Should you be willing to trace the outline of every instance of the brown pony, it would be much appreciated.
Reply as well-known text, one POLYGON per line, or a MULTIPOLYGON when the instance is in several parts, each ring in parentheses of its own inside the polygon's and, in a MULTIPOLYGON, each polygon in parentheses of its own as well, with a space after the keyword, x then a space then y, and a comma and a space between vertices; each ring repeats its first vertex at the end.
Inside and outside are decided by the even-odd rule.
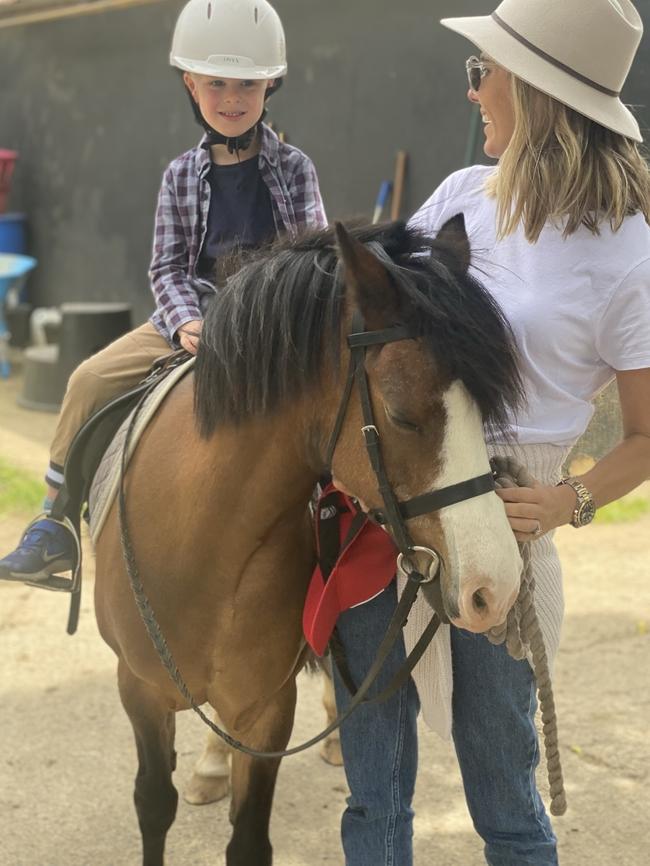
MULTIPOLYGON (((507 410, 517 402, 520 387, 510 331, 489 295, 467 272, 469 252, 462 218, 454 220, 433 242, 400 224, 323 231, 255 253, 214 300, 206 317, 194 375, 185 377, 166 399, 138 445, 126 478, 129 527, 144 588, 182 675, 198 703, 210 703, 231 735, 257 750, 284 750, 291 734, 296 696, 295 678, 306 656, 300 616, 315 555, 307 506, 319 476, 327 469, 370 508, 382 505, 364 447, 359 399, 353 392, 329 468, 324 458, 342 395, 348 358, 347 338, 353 312, 361 311, 367 331, 406 324, 418 337, 369 348, 365 365, 388 478, 400 498, 408 498, 489 470, 482 425, 505 426, 507 410)), ((173 784, 175 712, 189 706, 164 670, 140 619, 122 560, 117 510, 114 506, 97 541, 96 611, 101 634, 117 655, 120 698, 134 728, 139 763, 134 798, 142 836, 144 866, 163 865, 165 836, 175 817, 178 796, 173 784)), ((441 587, 446 611, 456 624, 479 631, 502 621, 518 590, 521 562, 499 497, 489 493, 409 522, 413 542, 439 551, 445 566, 441 587)), ((278 760, 258 759, 236 752, 232 761, 231 839, 226 851, 227 866, 270 866, 273 857, 268 831, 278 760)))

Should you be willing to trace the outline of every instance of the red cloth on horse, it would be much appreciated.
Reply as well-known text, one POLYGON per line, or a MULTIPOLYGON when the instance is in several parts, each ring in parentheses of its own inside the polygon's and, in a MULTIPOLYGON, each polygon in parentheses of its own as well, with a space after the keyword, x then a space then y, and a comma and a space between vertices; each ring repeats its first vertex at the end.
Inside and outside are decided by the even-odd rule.
POLYGON ((357 519, 357 526, 352 525, 359 512, 357 507, 350 498, 329 484, 320 497, 316 511, 316 535, 319 564, 314 571, 308 590, 303 613, 303 629, 307 641, 318 655, 323 656, 339 615, 345 610, 368 601, 384 589, 395 576, 397 549, 389 534, 366 517, 357 519), (323 548, 335 546, 334 553, 323 548))

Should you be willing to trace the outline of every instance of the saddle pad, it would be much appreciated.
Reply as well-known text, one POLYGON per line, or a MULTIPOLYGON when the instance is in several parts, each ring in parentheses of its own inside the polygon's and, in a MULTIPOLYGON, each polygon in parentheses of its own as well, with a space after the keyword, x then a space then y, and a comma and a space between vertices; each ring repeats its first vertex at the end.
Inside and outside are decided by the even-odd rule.
MULTIPOLYGON (((88 499, 88 506, 90 517, 90 533, 93 545, 97 539, 118 491, 119 485, 122 453, 127 431, 133 415, 132 411, 121 425, 103 457, 93 480, 88 499)), ((195 363, 195 358, 191 358, 170 372, 150 394, 141 409, 130 439, 127 463, 130 459, 143 432, 161 404, 170 391, 195 363)))

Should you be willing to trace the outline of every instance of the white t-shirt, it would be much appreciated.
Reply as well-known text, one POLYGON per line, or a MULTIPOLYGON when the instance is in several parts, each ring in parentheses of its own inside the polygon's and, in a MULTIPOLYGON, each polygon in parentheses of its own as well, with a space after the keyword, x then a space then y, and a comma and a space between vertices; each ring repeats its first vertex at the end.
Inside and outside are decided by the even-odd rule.
POLYGON ((471 246, 473 271, 499 303, 511 325, 518 344, 527 403, 511 421, 515 435, 521 444, 550 443, 569 446, 583 433, 593 413, 592 400, 613 377, 615 372, 650 367, 650 229, 641 213, 627 218, 618 232, 613 233, 608 224, 602 224, 600 236, 594 236, 583 226, 565 241, 560 230, 546 226, 536 244, 528 243, 522 229, 500 241, 496 237, 496 200, 485 195, 484 184, 494 167, 476 166, 451 174, 411 219, 411 224, 434 236, 449 218, 463 212, 471 246))

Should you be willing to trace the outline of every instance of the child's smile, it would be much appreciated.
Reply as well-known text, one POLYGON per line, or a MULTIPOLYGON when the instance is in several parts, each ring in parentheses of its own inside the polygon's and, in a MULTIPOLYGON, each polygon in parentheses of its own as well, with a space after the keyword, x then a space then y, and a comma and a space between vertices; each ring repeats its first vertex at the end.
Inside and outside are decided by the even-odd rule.
POLYGON ((217 131, 229 137, 236 137, 242 135, 255 125, 262 115, 266 91, 273 81, 258 80, 219 78, 203 75, 185 73, 185 81, 205 120, 217 131))

